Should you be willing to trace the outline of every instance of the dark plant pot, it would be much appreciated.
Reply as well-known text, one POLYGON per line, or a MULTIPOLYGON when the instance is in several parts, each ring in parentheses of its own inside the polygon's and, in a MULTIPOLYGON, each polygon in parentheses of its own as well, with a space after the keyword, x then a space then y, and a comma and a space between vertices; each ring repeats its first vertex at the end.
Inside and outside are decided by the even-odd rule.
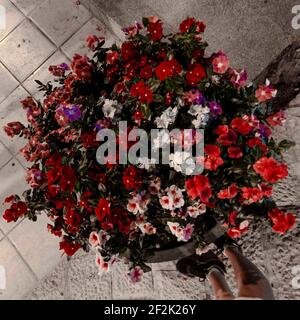
POLYGON ((178 243, 177 247, 176 245, 169 248, 164 248, 156 251, 154 255, 148 258, 147 261, 149 263, 160 263, 164 262, 177 260, 195 253, 194 242, 183 243, 178 243))

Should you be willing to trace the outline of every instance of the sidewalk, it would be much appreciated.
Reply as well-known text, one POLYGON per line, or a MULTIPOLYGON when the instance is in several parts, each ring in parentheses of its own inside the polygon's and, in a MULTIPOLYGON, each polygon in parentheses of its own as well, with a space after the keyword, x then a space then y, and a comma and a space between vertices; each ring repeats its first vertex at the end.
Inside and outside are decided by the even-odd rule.
MULTIPOLYGON (((13 141, 7 137, 2 128, 8 122, 18 120, 25 121, 25 114, 19 102, 28 96, 40 97, 36 87, 35 79, 47 82, 52 78, 48 70, 49 65, 70 61, 75 53, 88 53, 84 45, 86 36, 92 33, 106 36, 109 45, 117 39, 114 35, 108 32, 106 27, 82 5, 76 5, 74 0, 0 0, 0 4, 6 8, 7 18, 7 27, 4 31, 0 31, 0 175, 1 179, 0 192, 0 200, 13 193, 21 194, 28 187, 24 179, 26 164, 18 150, 25 144, 21 139, 13 141)), ((0 299, 17 299, 22 297, 58 264, 61 259, 61 253, 58 249, 58 239, 49 234, 46 228, 48 219, 40 216, 36 224, 26 220, 17 223, 6 224, 0 216, 0 265, 5 266, 7 277, 7 289, 0 295, 0 299)), ((2 216, 4 208, 1 204, 0 211, 2 216)))

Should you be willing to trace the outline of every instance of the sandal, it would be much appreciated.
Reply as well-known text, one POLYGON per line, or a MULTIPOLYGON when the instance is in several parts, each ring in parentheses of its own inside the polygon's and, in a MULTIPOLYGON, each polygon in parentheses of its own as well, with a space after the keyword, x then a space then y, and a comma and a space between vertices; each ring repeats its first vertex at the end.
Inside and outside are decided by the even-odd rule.
POLYGON ((211 251, 208 252, 201 255, 201 256, 194 254, 188 257, 179 260, 176 265, 177 270, 181 273, 187 276, 192 277, 198 277, 201 282, 206 280, 206 278, 211 268, 215 268, 219 270, 222 274, 226 274, 226 269, 223 263, 218 257, 218 256, 211 251))

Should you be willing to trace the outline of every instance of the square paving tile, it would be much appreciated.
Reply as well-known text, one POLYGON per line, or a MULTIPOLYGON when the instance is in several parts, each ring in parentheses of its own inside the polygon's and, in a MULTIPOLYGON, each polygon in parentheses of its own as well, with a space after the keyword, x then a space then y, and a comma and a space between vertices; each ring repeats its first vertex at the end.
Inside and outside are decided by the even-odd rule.
MULTIPOLYGON (((55 65, 65 62, 63 63, 68 63, 70 62, 66 56, 59 50, 58 50, 40 67, 23 83, 24 88, 33 96, 34 96, 39 93, 38 88, 38 84, 34 80, 38 80, 45 84, 49 81, 54 79, 54 77, 49 73, 48 69, 50 65, 55 65)), ((60 84, 52 82, 57 86, 60 84)))
POLYGON ((12 157, 12 155, 2 143, 0 141, 0 168, 6 164, 12 157))
POLYGON ((18 25, 25 18, 23 14, 8 0, 1 0, 1 5, 4 6, 6 14, 6 26, 4 30, 0 30, 0 41, 18 25))
POLYGON ((87 47, 86 44, 86 39, 88 35, 92 35, 103 36, 107 39, 104 47, 109 47, 114 43, 120 40, 108 30, 96 17, 90 20, 75 34, 62 46, 62 49, 71 60, 76 53, 83 55, 87 55, 92 58, 93 54, 87 47))
MULTIPOLYGON (((0 89, 0 103, 18 86, 18 82, 10 73, 0 62, 0 84, 1 82, 0 89)), ((1 47, 1 43, 0 45, 1 47)))
POLYGON ((59 239, 48 232, 47 228, 47 224, 50 221, 44 213, 43 215, 39 216, 36 222, 31 221, 26 218, 8 235, 9 238, 14 244, 24 259, 25 259, 39 279, 43 278, 47 274, 60 262, 62 253, 59 250, 59 239))
POLYGON ((12 138, 8 137, 3 129, 3 128, 7 123, 15 121, 19 121, 25 125, 27 124, 26 113, 23 109, 21 105, 20 101, 26 98, 29 94, 20 86, 11 93, 9 97, 0 104, 0 139, 3 143, 13 155, 16 155, 22 147, 26 144, 26 139, 17 137, 12 138))
POLYGON ((5 165, 0 171, 1 182, 0 187, 0 228, 6 235, 12 228, 16 227, 21 220, 20 219, 16 222, 7 223, 2 217, 3 213, 8 207, 2 204, 4 199, 8 196, 13 194, 17 194, 22 195, 23 192, 29 188, 25 180, 25 172, 24 168, 20 165, 16 159, 13 159, 5 165))
POLYGON ((50 39, 58 46, 59 46, 63 43, 86 22, 91 16, 89 12, 84 6, 80 5, 76 5, 74 1, 70 0, 48 0, 37 7, 29 16, 50 39))
POLYGON ((5 271, 6 279, 6 289, 0 292, 0 300, 11 300, 22 299, 25 294, 32 288, 34 287, 37 282, 34 276, 26 265, 10 242, 6 239, 0 240, 0 265, 4 267, 5 271))
POLYGON ((45 0, 9 0, 13 3, 26 15, 34 9, 37 5, 42 3, 43 1, 47 1, 45 0))
POLYGON ((34 71, 55 51, 55 47, 29 20, 25 20, 0 43, 0 56, 2 62, 19 81, 23 81, 34 71))

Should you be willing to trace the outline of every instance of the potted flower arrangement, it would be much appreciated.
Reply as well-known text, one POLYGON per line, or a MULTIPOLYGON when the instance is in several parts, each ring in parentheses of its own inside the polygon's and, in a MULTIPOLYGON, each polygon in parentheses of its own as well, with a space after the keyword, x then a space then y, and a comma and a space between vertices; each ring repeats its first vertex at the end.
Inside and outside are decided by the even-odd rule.
MULTIPOLYGON (((86 43, 94 53, 92 60, 85 56, 75 55, 70 66, 64 63, 49 67, 49 71, 56 77, 56 82, 45 84, 38 82, 46 97, 41 103, 29 97, 21 102, 29 120, 27 126, 18 122, 8 123, 4 130, 11 137, 17 135, 25 138, 28 142, 21 150, 26 159, 32 163, 27 172, 27 181, 31 188, 21 196, 13 195, 4 200, 9 207, 2 216, 9 223, 24 216, 34 222, 40 214, 47 214, 49 218, 48 230, 54 235, 61 238, 60 249, 70 257, 81 248, 87 251, 93 248, 96 253, 96 263, 101 271, 108 271, 114 263, 123 257, 129 264, 130 275, 133 281, 139 281, 143 272, 148 271, 147 260, 158 249, 183 244, 192 240, 196 249, 204 248, 208 244, 204 237, 204 219, 211 215, 225 227, 229 236, 239 238, 252 226, 266 218, 275 232, 285 234, 295 223, 295 215, 279 210, 271 197, 273 185, 288 175, 288 169, 283 160, 283 152, 293 144, 289 141, 275 142, 272 136, 272 128, 282 124, 285 119, 284 112, 273 112, 272 103, 277 91, 267 82, 258 86, 247 82, 247 71, 231 68, 226 53, 220 52, 206 55, 207 43, 202 39, 206 24, 190 17, 180 23, 179 32, 165 35, 162 21, 155 17, 149 17, 134 25, 123 29, 128 38, 122 44, 103 49, 105 40, 96 36, 89 36, 86 43), (107 128, 115 133, 117 150, 126 151, 137 143, 120 137, 119 123, 126 120, 128 133, 133 129, 139 128, 149 133, 154 128, 169 130, 176 128, 181 132, 185 129, 190 129, 192 133, 191 145, 196 144, 193 134, 194 130, 203 129, 204 156, 198 159, 205 169, 198 175, 188 175, 186 169, 190 165, 182 152, 170 152, 167 164, 153 164, 149 158, 140 158, 138 164, 114 161, 108 157, 101 165, 96 155, 102 142, 96 137, 107 128)), ((172 151, 175 144, 182 144, 185 135, 178 135, 170 140, 172 151)), ((160 149, 165 139, 162 135, 157 145, 150 147, 160 149)))

